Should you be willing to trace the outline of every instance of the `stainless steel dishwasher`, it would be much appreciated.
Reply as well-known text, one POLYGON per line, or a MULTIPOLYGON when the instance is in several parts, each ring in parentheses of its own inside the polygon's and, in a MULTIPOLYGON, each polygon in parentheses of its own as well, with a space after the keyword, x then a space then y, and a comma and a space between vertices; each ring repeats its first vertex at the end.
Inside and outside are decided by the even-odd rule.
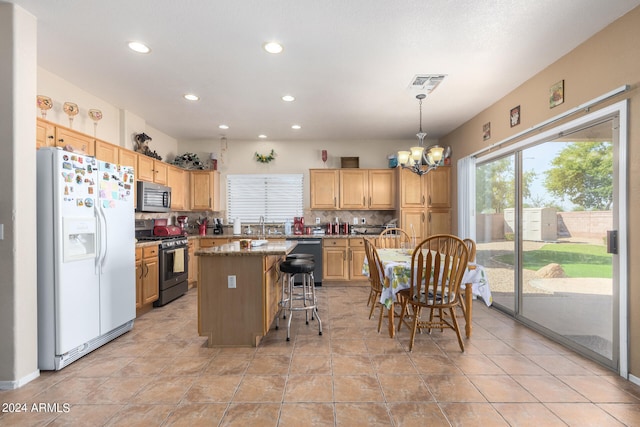
MULTIPOLYGON (((322 238, 306 237, 287 237, 286 240, 291 241, 296 241, 297 245, 291 253, 293 254, 302 253, 312 254, 314 257, 315 267, 313 273, 315 286, 322 286, 322 238)), ((296 283, 301 282, 301 278, 296 277, 296 283)))

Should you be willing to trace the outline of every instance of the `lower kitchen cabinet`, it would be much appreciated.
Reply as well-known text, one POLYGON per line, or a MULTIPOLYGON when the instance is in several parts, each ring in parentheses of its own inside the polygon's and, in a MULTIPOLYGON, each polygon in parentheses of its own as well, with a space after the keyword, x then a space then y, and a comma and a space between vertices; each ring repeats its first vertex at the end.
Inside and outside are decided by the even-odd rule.
POLYGON ((355 281, 368 280, 368 277, 362 274, 362 269, 365 257, 364 242, 362 238, 323 238, 323 281, 355 281))
POLYGON ((198 257, 194 255, 195 251, 200 248, 200 244, 199 239, 189 239, 188 244, 188 280, 189 288, 196 287, 197 285, 199 265, 199 261, 198 257))
POLYGON ((219 238, 201 237, 199 240, 199 247, 202 248, 208 248, 216 246, 219 246, 230 242, 230 238, 219 238))
POLYGON ((136 248, 136 309, 140 308, 155 301, 159 298, 159 281, 158 246, 147 246, 149 247, 136 248))

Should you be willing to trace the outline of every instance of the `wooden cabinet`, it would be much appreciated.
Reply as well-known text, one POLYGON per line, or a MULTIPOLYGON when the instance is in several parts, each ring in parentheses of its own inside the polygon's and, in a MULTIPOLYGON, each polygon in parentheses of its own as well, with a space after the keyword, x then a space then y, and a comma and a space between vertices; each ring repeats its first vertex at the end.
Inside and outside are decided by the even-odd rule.
POLYGON ((350 279, 355 281, 368 280, 368 275, 363 275, 362 271, 364 262, 366 256, 363 238, 349 238, 349 275, 350 279))
POLYGON ((138 174, 137 167, 138 169, 137 158, 138 156, 136 152, 120 147, 118 147, 118 164, 129 166, 133 167, 135 171, 136 177, 137 179, 137 172, 138 174))
POLYGON ((322 260, 323 270, 323 281, 341 281, 348 280, 348 239, 330 238, 324 238, 322 243, 323 247, 323 256, 322 260))
POLYGON ((396 171, 392 169, 310 169, 310 201, 311 209, 373 210, 392 210, 396 208, 396 171))
POLYGON ((219 172, 215 171, 190 171, 190 206, 191 210, 204 210, 217 211, 220 209, 219 180, 219 172))
POLYGON ((200 248, 199 241, 196 237, 188 240, 188 282, 190 288, 197 286, 198 275, 199 265, 199 258, 193 253, 200 248))
POLYGON ((228 243, 229 243, 230 239, 228 238, 217 238, 201 237, 199 240, 199 247, 202 249, 211 247, 218 246, 228 243))
POLYGON ((263 312, 263 335, 265 335, 269 332, 270 327, 279 311, 279 302, 281 299, 282 288, 278 282, 278 267, 281 257, 274 255, 263 257, 264 267, 264 279, 263 290, 265 297, 264 302, 265 306, 263 312))
POLYGON ((338 209, 339 181, 339 170, 331 169, 310 169, 310 205, 311 209, 338 209))
POLYGON ((119 147, 115 145, 99 140, 95 140, 95 155, 96 159, 111 163, 117 164, 119 161, 119 147))
POLYGON ((55 125, 52 123, 43 119, 37 119, 36 124, 36 148, 55 146, 55 125))
POLYGON ((323 238, 323 281, 353 281, 368 280, 368 277, 362 274, 362 269, 365 257, 364 242, 362 238, 323 238))
POLYGON ((369 190, 368 171, 360 169, 341 169, 339 172, 339 209, 363 210, 368 208, 368 202, 369 190))
POLYGON ((136 308, 140 308, 157 300, 159 296, 159 291, 158 287, 159 281, 158 246, 149 246, 148 247, 136 248, 136 308))
POLYGON ((451 168, 447 166, 442 166, 422 176, 416 174, 404 169, 400 170, 399 183, 400 227, 416 238, 418 242, 431 235, 438 234, 450 234, 452 229, 450 189, 450 178, 451 168))
POLYGON ((95 156, 95 142, 94 138, 71 129, 57 126, 55 130, 55 146, 61 147, 70 146, 76 151, 92 156, 95 156))
POLYGON ((187 184, 187 180, 186 180, 188 172, 178 167, 167 165, 167 186, 171 187, 172 190, 171 195, 171 209, 176 210, 185 210, 187 205, 185 203, 185 196, 187 184))
POLYGON ((138 162, 137 177, 140 180, 150 182, 154 182, 158 184, 167 185, 168 164, 145 155, 138 155, 137 164, 138 162))

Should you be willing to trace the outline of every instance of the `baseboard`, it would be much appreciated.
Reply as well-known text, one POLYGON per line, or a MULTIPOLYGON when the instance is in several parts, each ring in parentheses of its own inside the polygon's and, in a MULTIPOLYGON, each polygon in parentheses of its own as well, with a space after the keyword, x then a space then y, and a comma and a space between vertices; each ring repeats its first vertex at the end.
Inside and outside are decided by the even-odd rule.
POLYGON ((637 385, 640 385, 640 378, 637 377, 631 374, 628 375, 628 380, 633 383, 637 385))
POLYGON ((0 381, 0 390, 11 390, 19 388, 32 381, 40 376, 40 372, 41 371, 37 370, 20 379, 13 381, 0 381))

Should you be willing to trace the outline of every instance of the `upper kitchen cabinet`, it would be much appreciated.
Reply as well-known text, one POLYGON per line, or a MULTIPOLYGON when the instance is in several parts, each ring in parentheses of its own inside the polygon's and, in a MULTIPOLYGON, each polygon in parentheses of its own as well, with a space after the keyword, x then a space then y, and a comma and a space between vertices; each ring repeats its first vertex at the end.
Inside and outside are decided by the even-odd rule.
POLYGON ((427 182, 426 203, 429 208, 449 208, 451 205, 451 194, 450 181, 451 167, 440 167, 426 174, 427 182))
POLYGON ((171 197, 171 203, 170 208, 173 210, 186 210, 186 199, 185 195, 187 186, 187 171, 178 167, 168 165, 167 174, 167 186, 172 188, 171 197))
POLYGON ((43 119, 37 119, 36 126, 36 148, 55 146, 55 125, 52 123, 43 119))
POLYGON ((333 169, 310 169, 310 205, 311 209, 338 209, 339 181, 339 170, 333 169))
POLYGON ((190 204, 191 210, 199 210, 220 211, 219 181, 220 181, 219 172, 215 171, 198 170, 189 172, 190 178, 190 192, 191 200, 190 204))
POLYGON ((139 155, 138 158, 137 179, 149 182, 154 182, 158 184, 167 185, 168 164, 144 155, 139 155))
POLYGON ((118 147, 118 164, 128 166, 132 166, 135 171, 136 179, 138 179, 137 153, 133 151, 120 147, 118 147))
POLYGON ((57 126, 55 132, 55 146, 62 147, 71 146, 75 151, 79 151, 88 155, 93 156, 95 155, 95 141, 93 137, 67 128, 57 126))
POLYGON ((310 174, 311 209, 377 210, 393 210, 396 206, 396 172, 392 169, 323 169, 315 170, 311 169, 310 174))
POLYGON ((111 163, 118 164, 119 160, 119 147, 115 145, 99 140, 95 140, 95 157, 100 160, 111 163))

